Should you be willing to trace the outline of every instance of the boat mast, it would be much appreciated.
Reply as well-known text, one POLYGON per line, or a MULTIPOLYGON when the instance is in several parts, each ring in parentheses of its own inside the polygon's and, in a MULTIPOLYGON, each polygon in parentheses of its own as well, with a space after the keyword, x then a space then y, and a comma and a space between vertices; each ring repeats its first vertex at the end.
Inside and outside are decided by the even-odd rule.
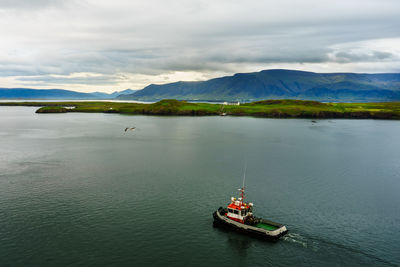
POLYGON ((244 203, 244 197, 245 183, 246 173, 247 165, 247 161, 245 161, 244 171, 243 178, 243 184, 241 190, 240 189, 241 193, 242 203, 244 203))

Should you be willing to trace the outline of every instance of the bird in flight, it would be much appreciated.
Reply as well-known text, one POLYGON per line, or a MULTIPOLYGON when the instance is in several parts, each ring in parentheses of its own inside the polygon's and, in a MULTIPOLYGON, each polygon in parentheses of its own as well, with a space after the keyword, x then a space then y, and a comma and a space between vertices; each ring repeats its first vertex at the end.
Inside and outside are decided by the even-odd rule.
POLYGON ((137 128, 135 127, 126 127, 125 130, 126 133, 128 131, 126 130, 130 130, 133 131, 137 128))

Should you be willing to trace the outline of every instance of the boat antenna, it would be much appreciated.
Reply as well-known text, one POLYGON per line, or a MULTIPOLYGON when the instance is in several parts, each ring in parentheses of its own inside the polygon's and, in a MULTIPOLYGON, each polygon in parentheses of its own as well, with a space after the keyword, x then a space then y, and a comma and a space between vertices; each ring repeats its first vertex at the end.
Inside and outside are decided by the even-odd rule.
POLYGON ((246 173, 247 165, 247 161, 245 161, 244 169, 243 180, 243 189, 245 187, 245 183, 246 173))
POLYGON ((244 195, 245 183, 246 173, 247 165, 247 161, 246 159, 244 167, 243 180, 243 185, 240 191, 241 191, 241 194, 242 202, 244 202, 244 195))

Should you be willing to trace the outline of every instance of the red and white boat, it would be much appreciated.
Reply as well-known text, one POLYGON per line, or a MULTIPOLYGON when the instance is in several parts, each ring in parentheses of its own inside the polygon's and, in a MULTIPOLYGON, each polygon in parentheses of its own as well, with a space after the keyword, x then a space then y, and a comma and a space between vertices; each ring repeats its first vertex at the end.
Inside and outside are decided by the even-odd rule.
POLYGON ((246 203, 244 200, 244 186, 238 190, 242 193, 239 198, 232 197, 230 202, 226 208, 221 207, 213 213, 214 221, 214 226, 221 226, 229 228, 238 231, 258 236, 267 239, 276 241, 277 240, 288 232, 287 228, 281 224, 264 219, 253 216, 253 203, 246 203))

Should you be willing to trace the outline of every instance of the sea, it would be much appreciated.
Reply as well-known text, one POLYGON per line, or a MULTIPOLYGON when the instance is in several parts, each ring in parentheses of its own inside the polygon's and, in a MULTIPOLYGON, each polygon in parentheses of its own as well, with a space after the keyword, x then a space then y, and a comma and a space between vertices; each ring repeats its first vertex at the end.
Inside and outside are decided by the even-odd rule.
POLYGON ((400 122, 387 120, 345 120, 271 119, 246 117, 212 116, 202 117, 144 116, 92 113, 36 114, 36 107, 0 107, 0 266, 400 266, 400 122), (254 203, 254 215, 285 224, 290 233, 275 243, 214 227, 212 214, 219 206, 226 206, 242 185, 246 164, 245 196, 247 201, 254 203))

